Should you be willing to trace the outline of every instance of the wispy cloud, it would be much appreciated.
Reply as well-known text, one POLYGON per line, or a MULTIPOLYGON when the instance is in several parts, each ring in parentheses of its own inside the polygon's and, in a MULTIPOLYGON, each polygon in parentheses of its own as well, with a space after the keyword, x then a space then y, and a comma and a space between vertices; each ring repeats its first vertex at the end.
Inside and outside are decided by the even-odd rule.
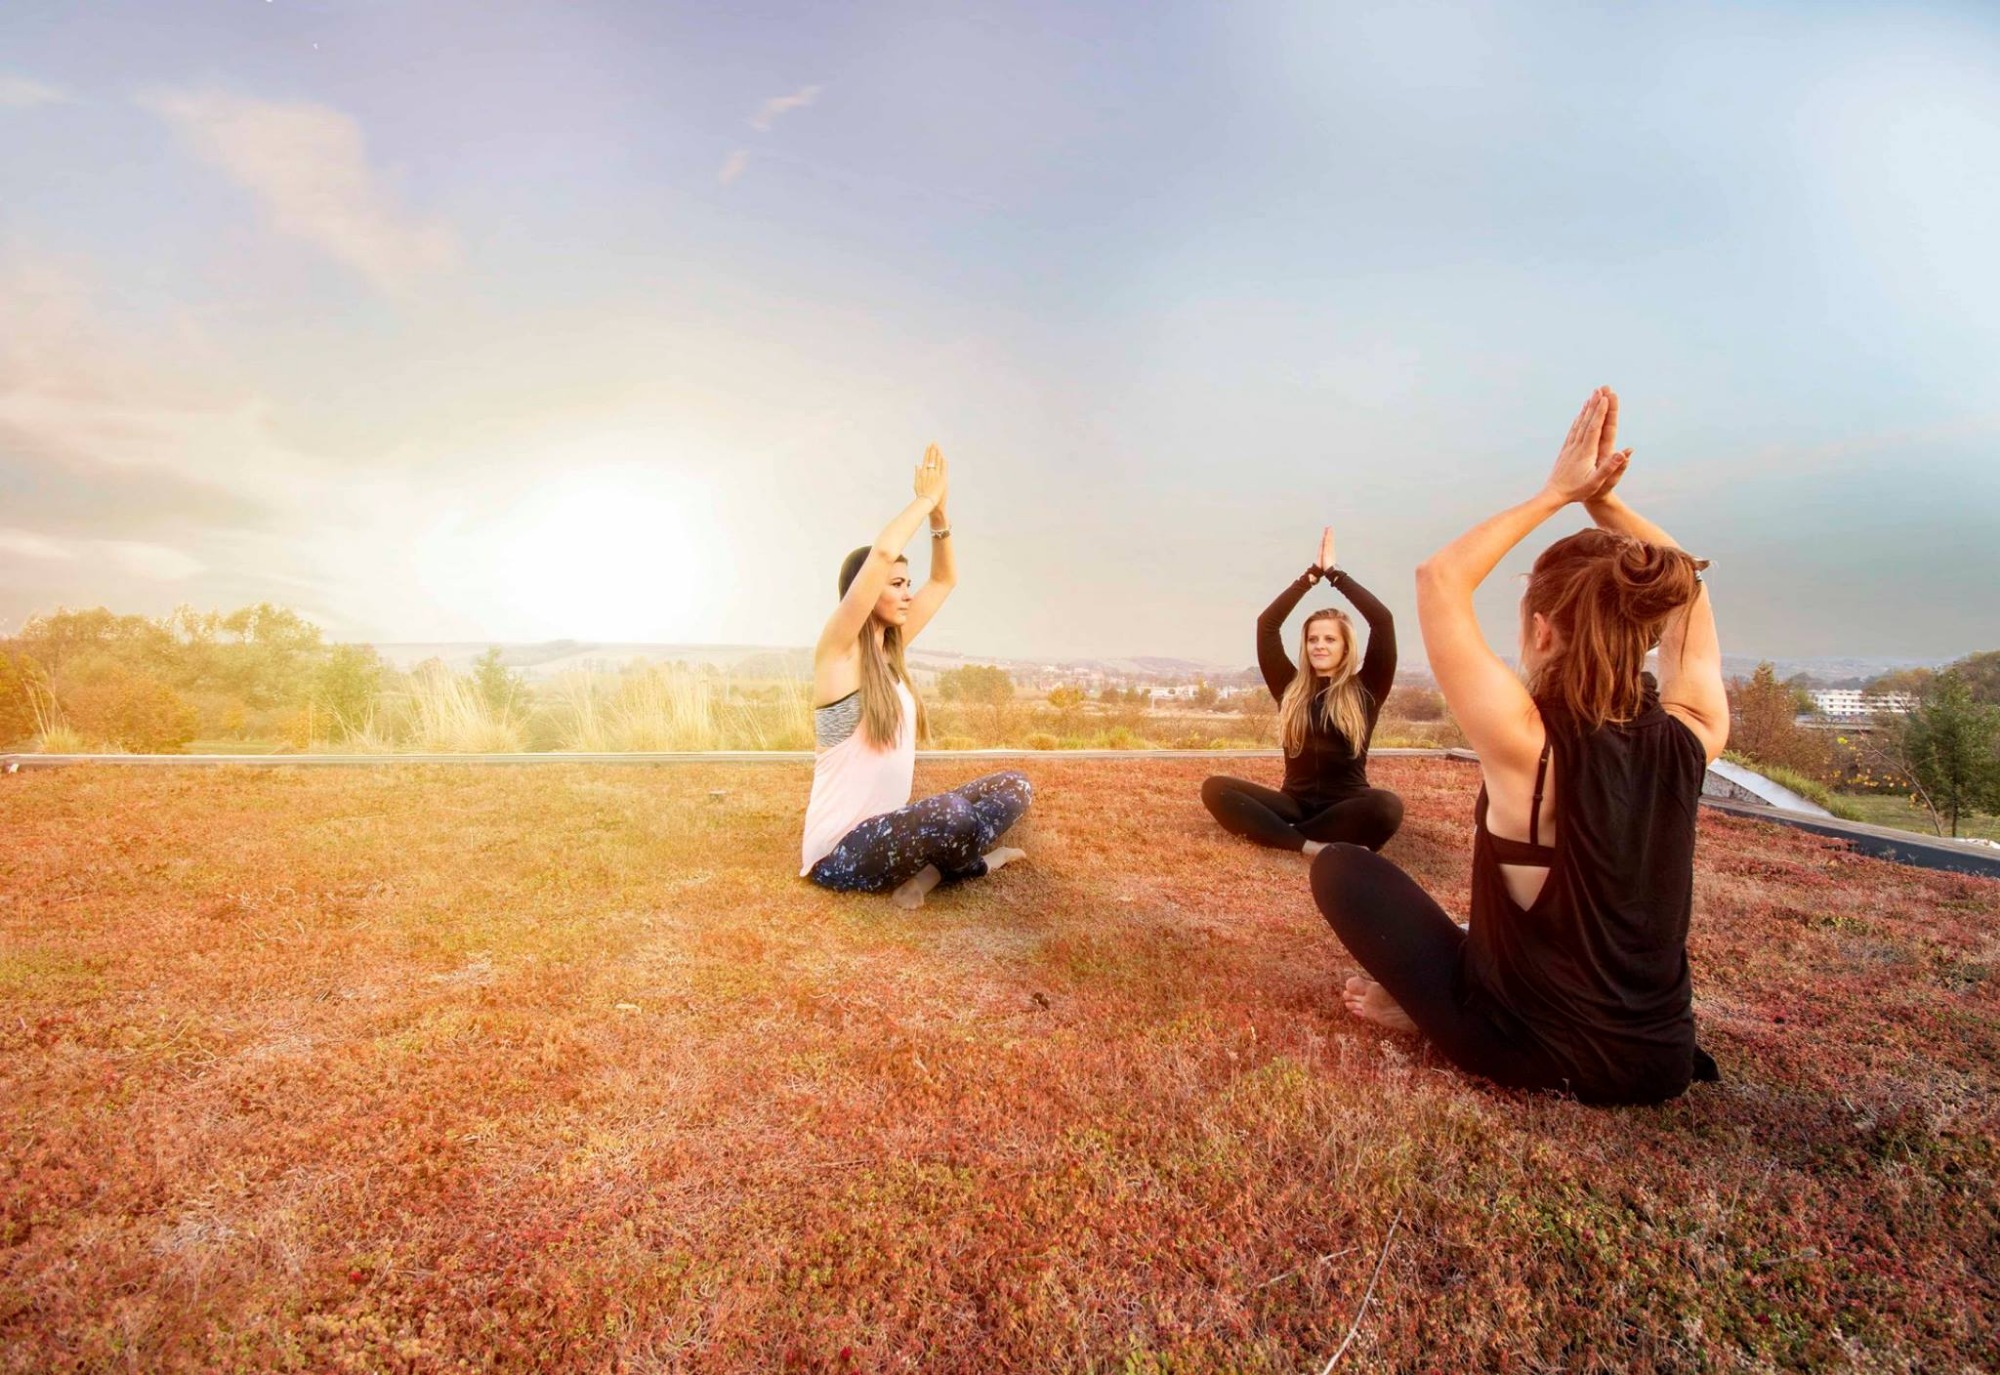
POLYGON ((749 156, 748 150, 739 148, 731 151, 720 168, 717 177, 718 182, 723 185, 729 185, 739 178, 748 166, 749 156))
POLYGON ((66 90, 50 84, 17 75, 0 74, 0 108, 29 108, 52 104, 68 103, 73 99, 66 90))
POLYGON ((158 90, 141 95, 139 103, 166 119, 194 151, 258 196, 277 230, 312 244, 383 289, 399 292, 426 275, 454 267, 460 258, 456 235, 442 220, 416 218, 401 208, 377 169, 370 166, 360 125, 347 114, 319 104, 266 102, 217 91, 158 90))
POLYGON ((777 120, 789 112, 811 105, 824 88, 818 85, 808 85, 789 95, 773 98, 766 101, 750 121, 751 127, 760 133, 767 132, 777 120))
POLYGON ((181 581, 204 571, 204 563, 180 550, 151 542, 81 538, 54 538, 30 531, 0 528, 0 555, 42 562, 79 563, 97 567, 108 563, 127 573, 152 581, 181 581))
MULTIPOLYGON (((143 544, 201 529, 264 527, 301 500, 301 474, 310 484, 321 467, 281 439, 267 398, 195 374, 165 359, 185 358, 191 341, 181 336, 128 338, 104 326, 87 282, 60 264, 14 252, 0 259, 0 316, 9 326, 0 337, 0 471, 11 469, 25 480, 9 502, 8 515, 17 537, 27 521, 51 538, 79 535, 143 544)), ((19 557, 33 552, 16 538, 6 548, 19 557)))

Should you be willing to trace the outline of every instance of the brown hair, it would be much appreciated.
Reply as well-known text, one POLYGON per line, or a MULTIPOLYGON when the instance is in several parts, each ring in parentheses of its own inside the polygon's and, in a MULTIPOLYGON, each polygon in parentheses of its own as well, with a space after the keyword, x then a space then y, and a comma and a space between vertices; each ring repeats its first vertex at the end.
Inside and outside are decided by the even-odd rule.
POLYGON ((1638 716, 1644 695, 1642 675, 1646 655, 1658 645, 1670 616, 1692 603, 1699 591, 1699 571, 1709 565, 1682 550, 1599 529, 1587 529, 1558 541, 1536 558, 1523 601, 1523 618, 1539 612, 1553 626, 1556 642, 1550 658, 1535 671, 1527 685, 1535 698, 1564 708, 1585 730, 1638 716))
MULTIPOLYGON (((908 688, 915 706, 915 727, 918 740, 928 738, 928 720, 925 706, 908 674, 901 627, 884 625, 879 641, 875 633, 876 622, 872 610, 859 631, 857 642, 860 658, 861 732, 869 743, 879 749, 893 748, 901 722, 901 707, 894 686, 900 681, 908 688)), ((838 589, 843 598, 872 550, 865 546, 852 552, 844 562, 838 581, 838 589)), ((907 564, 907 558, 899 555, 894 562, 907 564)))
POLYGON ((1352 623, 1345 613, 1329 606, 1308 615, 1301 629, 1299 669, 1280 700, 1277 732, 1286 755, 1297 756, 1305 747, 1311 704, 1322 683, 1329 685, 1321 708, 1322 727, 1345 736, 1357 757, 1365 751, 1368 741, 1368 717, 1364 691, 1354 677, 1359 672, 1352 623), (1319 674, 1312 668, 1306 646, 1312 625, 1329 618, 1340 625, 1344 652, 1340 666, 1330 679, 1319 674))

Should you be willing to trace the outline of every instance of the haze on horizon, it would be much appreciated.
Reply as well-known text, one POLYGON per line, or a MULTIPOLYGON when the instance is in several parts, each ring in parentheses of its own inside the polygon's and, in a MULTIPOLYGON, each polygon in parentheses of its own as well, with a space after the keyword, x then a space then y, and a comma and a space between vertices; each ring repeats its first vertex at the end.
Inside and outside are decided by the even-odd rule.
MULTIPOLYGON (((1020 5, 989 14, 914 6, 706 8, 631 4, 204 2, 162 10, 121 0, 0 12, 0 634, 61 603, 145 613, 279 601, 347 640, 808 644, 830 606, 835 568, 907 499, 910 467, 933 438, 950 455, 963 584, 924 647, 1014 658, 1169 656, 1247 663, 1253 617, 1337 526, 1342 562, 1397 610, 1416 658, 1411 568, 1447 537, 1538 485, 1579 401, 1599 381, 1622 391, 1632 501, 1709 559, 1726 650, 1792 658, 1856 654, 1941 659, 2000 645, 2000 254, 2000 12, 1979 4, 1647 5, 1562 13, 1531 4, 1020 5)), ((1495 642, 1510 646, 1517 575, 1555 524, 1494 578, 1481 605, 1495 642)))

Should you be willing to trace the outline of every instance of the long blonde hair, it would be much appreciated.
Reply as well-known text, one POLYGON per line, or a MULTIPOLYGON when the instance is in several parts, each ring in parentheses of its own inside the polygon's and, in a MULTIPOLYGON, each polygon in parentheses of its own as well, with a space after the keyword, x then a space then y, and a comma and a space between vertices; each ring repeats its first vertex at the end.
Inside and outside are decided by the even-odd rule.
POLYGON ((899 680, 909 691, 915 706, 917 739, 928 739, 927 710, 907 671, 901 627, 885 625, 878 640, 875 631, 876 621, 872 614, 858 635, 863 734, 878 750, 894 747, 901 719, 901 705, 894 688, 899 680))
POLYGON ((1367 749, 1369 731, 1367 694, 1356 679, 1359 667, 1352 623, 1345 613, 1336 608, 1324 608, 1309 615, 1302 626, 1297 671, 1280 701, 1278 715, 1279 739, 1287 756, 1298 756, 1305 747, 1312 704, 1323 683, 1327 688, 1321 710, 1321 727, 1342 734, 1357 757, 1367 749), (1343 650, 1340 664, 1330 679, 1313 670, 1307 648, 1311 627, 1317 622, 1332 619, 1340 625, 1343 650))
MULTIPOLYGON (((860 663, 861 730, 865 739, 878 750, 894 748, 900 726, 901 706, 894 687, 900 680, 910 692, 915 707, 917 739, 928 738, 928 721, 925 706, 908 672, 901 627, 884 625, 878 639, 876 632, 877 620, 872 609, 858 633, 857 646, 860 663)), ((844 561, 837 584, 840 595, 844 597, 870 553, 869 545, 854 550, 844 561)), ((899 555, 894 562, 907 565, 907 558, 899 555)))

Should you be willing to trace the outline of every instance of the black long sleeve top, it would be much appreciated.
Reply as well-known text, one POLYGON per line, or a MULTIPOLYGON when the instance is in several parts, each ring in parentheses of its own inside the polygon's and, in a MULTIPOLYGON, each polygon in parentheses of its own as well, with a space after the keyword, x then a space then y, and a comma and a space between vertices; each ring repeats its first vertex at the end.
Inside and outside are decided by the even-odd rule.
MULTIPOLYGON (((1356 679, 1364 691, 1370 737, 1394 679, 1397 657, 1393 616, 1384 605, 1343 570, 1311 567, 1283 591, 1257 619, 1257 661, 1270 693, 1279 701, 1299 671, 1286 654, 1282 640, 1283 623, 1322 575, 1347 598, 1368 625, 1367 647, 1356 679)), ((1306 805, 1330 805, 1366 789, 1367 739, 1355 743, 1321 723, 1321 702, 1316 699, 1308 716, 1305 746, 1297 755, 1288 755, 1282 791, 1306 805)))

